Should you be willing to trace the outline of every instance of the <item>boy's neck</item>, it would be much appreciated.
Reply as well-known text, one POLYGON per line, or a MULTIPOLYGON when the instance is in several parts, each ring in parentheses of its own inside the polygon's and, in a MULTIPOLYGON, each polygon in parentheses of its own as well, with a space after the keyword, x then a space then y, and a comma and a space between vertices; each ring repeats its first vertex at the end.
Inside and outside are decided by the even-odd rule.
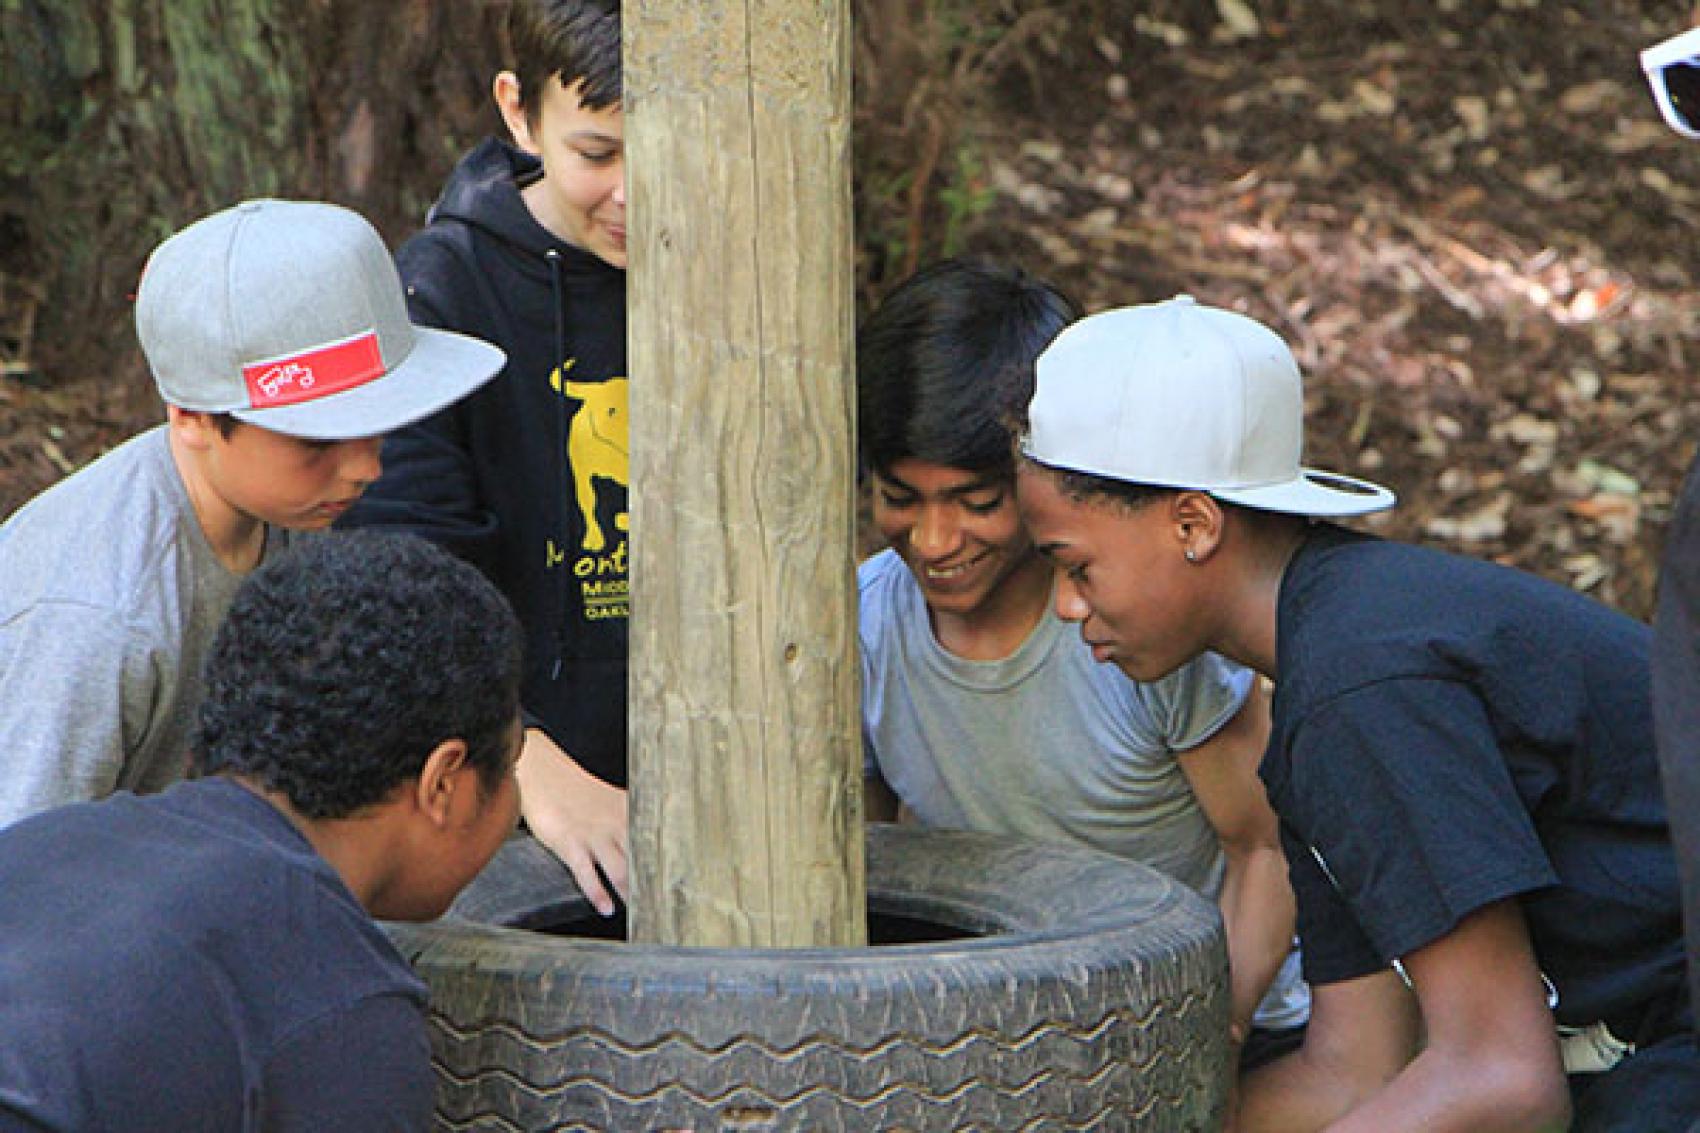
POLYGON ((387 828, 390 822, 383 806, 371 808, 359 815, 343 819, 310 819, 295 808, 286 794, 266 787, 258 781, 245 775, 231 773, 230 779, 273 806, 303 837, 338 876, 363 908, 372 916, 380 902, 386 858, 394 855, 382 852, 389 844, 387 828))
POLYGON ((1007 659, 1019 649, 1042 619, 1051 602, 1053 575, 1051 565, 1035 553, 1003 580, 981 605, 964 614, 928 609, 934 634, 941 647, 953 655, 968 661, 995 661, 1007 659))
POLYGON ((519 192, 522 202, 534 220, 555 239, 565 245, 580 250, 584 250, 567 230, 568 226, 550 211, 551 198, 544 186, 544 179, 540 177, 519 192))
POLYGON ((1220 599, 1216 604, 1222 629, 1210 645, 1215 651, 1250 668, 1273 680, 1278 680, 1278 634, 1280 594, 1289 566, 1310 533, 1310 523, 1303 518, 1241 510, 1231 538, 1228 567, 1231 571, 1232 584, 1222 588, 1220 599))
POLYGON ((246 574, 258 565, 264 553, 266 538, 266 525, 260 520, 237 509, 219 495, 208 482, 197 455, 180 442, 175 430, 168 430, 168 443, 175 468, 187 494, 201 532, 218 561, 235 574, 246 574))

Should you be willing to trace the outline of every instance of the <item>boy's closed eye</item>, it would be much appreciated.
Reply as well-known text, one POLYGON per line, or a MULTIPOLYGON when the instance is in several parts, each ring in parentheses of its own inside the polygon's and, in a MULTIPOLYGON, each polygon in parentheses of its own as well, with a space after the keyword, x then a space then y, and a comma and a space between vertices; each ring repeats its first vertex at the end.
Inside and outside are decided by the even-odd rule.
POLYGON ((1054 569, 1072 582, 1082 585, 1087 579, 1087 564, 1067 561, 1057 553, 1055 548, 1048 546, 1039 546, 1037 551, 1054 569))

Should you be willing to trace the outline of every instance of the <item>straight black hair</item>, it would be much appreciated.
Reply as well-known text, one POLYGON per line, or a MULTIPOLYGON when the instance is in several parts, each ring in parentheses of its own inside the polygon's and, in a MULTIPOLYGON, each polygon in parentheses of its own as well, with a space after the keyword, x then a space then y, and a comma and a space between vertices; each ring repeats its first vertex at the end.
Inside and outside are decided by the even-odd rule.
POLYGON ((1034 388, 1033 364, 1052 339, 1081 313, 1074 302, 1053 286, 1018 268, 965 259, 945 259, 922 270, 893 290, 863 324, 857 339, 858 442, 864 470, 879 474, 908 458, 971 471, 1013 475, 1012 420, 1023 412, 1034 388))

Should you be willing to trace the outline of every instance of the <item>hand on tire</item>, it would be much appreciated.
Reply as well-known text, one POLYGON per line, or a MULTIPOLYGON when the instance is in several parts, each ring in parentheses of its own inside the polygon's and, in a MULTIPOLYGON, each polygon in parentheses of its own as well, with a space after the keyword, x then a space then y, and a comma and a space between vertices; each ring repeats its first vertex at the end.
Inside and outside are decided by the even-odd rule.
POLYGON ((567 866, 584 896, 602 916, 612 916, 617 909, 609 885, 624 899, 628 890, 628 828, 626 791, 588 774, 540 729, 528 729, 517 770, 521 793, 521 813, 532 834, 567 866))

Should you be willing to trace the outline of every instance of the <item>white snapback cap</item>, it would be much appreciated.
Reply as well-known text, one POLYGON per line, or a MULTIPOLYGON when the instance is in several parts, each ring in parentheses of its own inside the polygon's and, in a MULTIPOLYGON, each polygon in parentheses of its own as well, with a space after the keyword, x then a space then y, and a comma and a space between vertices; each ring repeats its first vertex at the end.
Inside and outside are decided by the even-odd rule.
POLYGON ((1322 517, 1359 515, 1392 507, 1396 496, 1380 484, 1302 467, 1303 403, 1301 376, 1290 351, 1279 335, 1244 315, 1199 304, 1185 295, 1160 303, 1113 309, 1081 319, 1063 331, 1038 358, 1028 431, 1020 444, 1025 455, 1043 465, 1141 484, 1205 491, 1224 501, 1263 510, 1322 517))

